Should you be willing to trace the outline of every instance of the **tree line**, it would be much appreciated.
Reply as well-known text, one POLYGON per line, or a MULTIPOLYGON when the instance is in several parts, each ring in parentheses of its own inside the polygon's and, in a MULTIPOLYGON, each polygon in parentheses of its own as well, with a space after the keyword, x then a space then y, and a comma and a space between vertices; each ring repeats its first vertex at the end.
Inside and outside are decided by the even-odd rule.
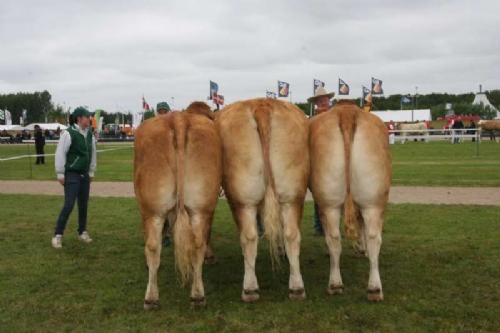
MULTIPOLYGON (((496 115, 494 111, 490 110, 479 105, 471 105, 474 98, 474 93, 457 94, 439 93, 433 93, 429 94, 418 94, 416 100, 414 95, 404 95, 398 94, 373 98, 373 110, 397 110, 401 108, 401 98, 404 96, 410 97, 411 104, 403 104, 403 109, 419 108, 420 109, 431 109, 432 118, 435 119, 442 117, 446 114, 446 103, 451 103, 455 114, 460 115, 478 115, 486 119, 491 119, 496 115)), ((51 94, 46 90, 39 92, 23 92, 4 94, 0 94, 0 109, 4 110, 6 109, 11 112, 13 123, 17 124, 22 116, 23 110, 27 110, 27 116, 24 120, 25 124, 36 122, 54 122, 67 123, 69 113, 71 112, 71 108, 66 108, 59 104, 55 104, 52 100, 51 94)), ((130 112, 109 112, 104 110, 100 110, 102 116, 105 124, 114 123, 126 123, 131 124, 132 120, 132 116, 130 112)), ((491 103, 498 109, 500 109, 500 90, 492 90, 485 92, 491 103)), ((295 103, 305 114, 309 114, 310 107, 310 103, 295 103)), ((154 108, 144 114, 144 120, 154 116, 154 108)), ((352 99, 359 105, 360 99, 352 99)))

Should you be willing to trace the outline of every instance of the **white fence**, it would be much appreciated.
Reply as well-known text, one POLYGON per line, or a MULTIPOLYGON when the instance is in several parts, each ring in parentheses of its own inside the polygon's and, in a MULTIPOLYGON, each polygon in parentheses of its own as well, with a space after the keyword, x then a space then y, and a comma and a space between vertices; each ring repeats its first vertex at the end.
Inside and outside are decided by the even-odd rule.
POLYGON ((473 141, 480 142, 481 138, 481 129, 477 128, 471 129, 428 129, 394 130, 390 130, 389 133, 391 143, 399 142, 403 143, 407 141, 413 141, 415 140, 428 142, 429 141, 439 141, 448 140, 452 143, 457 143, 465 141, 473 141))

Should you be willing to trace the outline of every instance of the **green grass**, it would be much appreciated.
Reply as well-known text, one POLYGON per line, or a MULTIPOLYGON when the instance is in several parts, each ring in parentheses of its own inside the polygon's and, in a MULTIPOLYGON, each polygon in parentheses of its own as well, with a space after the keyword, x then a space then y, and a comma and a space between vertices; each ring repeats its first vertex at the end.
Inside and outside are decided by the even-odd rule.
MULTIPOLYGON (((133 148, 131 144, 99 144, 97 150, 110 150, 98 153, 98 171, 96 174, 96 181, 131 181, 132 177, 133 163, 133 148)), ((55 179, 54 162, 54 156, 46 156, 45 165, 35 165, 35 157, 4 161, 0 161, 0 180, 25 180, 29 179, 38 180, 50 180, 55 179)), ((0 145, 0 159, 23 155, 35 154, 35 149, 33 145, 0 145)), ((45 154, 54 154, 56 145, 45 145, 45 154)))
POLYGON ((161 309, 153 312, 145 312, 142 307, 147 278, 143 250, 142 232, 135 200, 94 198, 90 202, 89 230, 95 241, 89 245, 80 244, 75 237, 76 222, 74 215, 68 225, 63 251, 55 251, 49 245, 55 219, 62 204, 62 197, 0 195, 1 224, 0 229, 0 332, 34 331, 47 332, 59 331, 142 332, 377 332, 496 332, 500 326, 498 307, 500 300, 500 248, 499 207, 416 205, 393 205, 388 208, 380 264, 385 296, 385 302, 378 304, 367 303, 365 294, 368 272, 368 260, 356 257, 346 242, 341 265, 346 290, 343 296, 328 297, 325 292, 328 280, 328 259, 324 254, 324 239, 312 236, 311 205, 307 202, 304 215, 301 264, 307 295, 306 301, 291 302, 287 297, 287 265, 273 275, 265 241, 260 248, 257 267, 262 299, 256 304, 242 304, 239 299, 243 275, 243 265, 237 233, 226 203, 222 200, 216 213, 212 240, 218 259, 217 265, 205 266, 204 277, 208 305, 206 309, 195 311, 189 307, 189 289, 180 287, 173 268, 172 247, 163 252, 159 280, 161 309))
MULTIPOLYGON (((479 148, 479 156, 476 156, 476 144, 468 142, 457 145, 452 145, 448 142, 434 142, 426 143, 422 142, 392 145, 391 149, 393 160, 393 185, 455 186, 500 186, 500 144, 483 141, 479 148)), ((131 181, 133 166, 133 150, 131 145, 100 144, 98 149, 110 149, 119 148, 116 150, 103 152, 98 154, 98 170, 96 176, 96 181, 131 181)), ((8 161, 0 161, 0 179, 31 179, 42 180, 55 179, 53 157, 47 157, 46 165, 42 166, 34 165, 34 159, 23 159, 8 161)), ((16 156, 34 152, 34 146, 18 145, 0 145, 0 159, 5 157, 16 156)), ((55 145, 48 145, 45 153, 54 153, 55 145)))

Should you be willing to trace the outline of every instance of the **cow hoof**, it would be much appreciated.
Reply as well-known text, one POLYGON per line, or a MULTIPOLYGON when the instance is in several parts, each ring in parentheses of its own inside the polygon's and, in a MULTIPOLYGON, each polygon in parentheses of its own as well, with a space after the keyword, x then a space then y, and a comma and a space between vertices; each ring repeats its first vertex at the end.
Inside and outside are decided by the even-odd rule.
POLYGON ((301 288, 295 290, 289 289, 289 299, 292 300, 302 300, 306 298, 305 288, 301 288))
POLYGON ((205 257, 204 262, 204 264, 208 265, 212 265, 217 263, 217 260, 215 256, 208 256, 210 257, 205 257))
POLYGON ((344 286, 342 285, 335 285, 331 284, 333 285, 329 285, 327 289, 327 293, 330 295, 340 295, 344 293, 344 286))
POLYGON ((367 297, 369 301, 374 302, 379 302, 383 301, 383 293, 381 289, 374 289, 372 290, 368 289, 367 293, 367 297))
POLYGON ((144 310, 155 310, 159 309, 160 305, 158 300, 145 300, 144 303, 144 310))
POLYGON ((203 308, 206 306, 206 302, 205 297, 201 297, 193 298, 193 296, 190 300, 191 306, 193 309, 198 309, 203 308))
POLYGON ((245 288, 242 292, 241 297, 242 301, 246 303, 250 303, 255 302, 260 298, 259 291, 258 289, 254 290, 245 290, 245 288))

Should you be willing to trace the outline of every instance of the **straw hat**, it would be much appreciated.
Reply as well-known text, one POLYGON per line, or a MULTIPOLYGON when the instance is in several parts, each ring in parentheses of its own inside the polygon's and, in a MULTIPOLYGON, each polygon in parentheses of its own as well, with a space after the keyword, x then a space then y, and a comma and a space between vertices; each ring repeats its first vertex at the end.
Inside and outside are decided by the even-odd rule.
POLYGON ((324 96, 326 96, 330 98, 330 99, 334 97, 335 93, 333 92, 327 92, 327 90, 323 87, 321 86, 317 88, 313 96, 309 98, 308 97, 308 102, 313 102, 318 98, 324 96))

